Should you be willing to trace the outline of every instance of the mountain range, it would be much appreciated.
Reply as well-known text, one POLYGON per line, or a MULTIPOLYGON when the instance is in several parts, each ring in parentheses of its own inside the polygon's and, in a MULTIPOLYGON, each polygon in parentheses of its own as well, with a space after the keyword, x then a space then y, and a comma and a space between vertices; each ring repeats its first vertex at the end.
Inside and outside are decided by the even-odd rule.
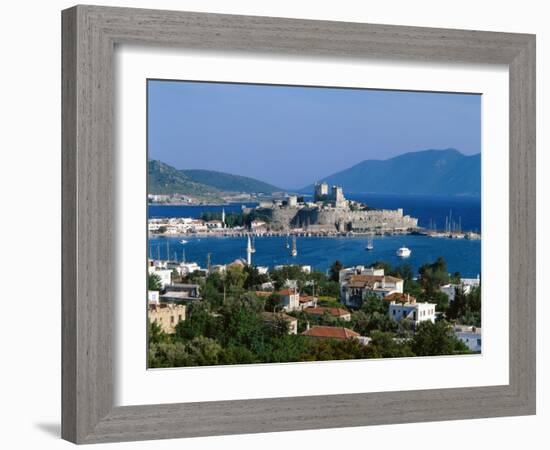
MULTIPOLYGON (((481 192, 481 154, 465 155, 454 149, 432 150, 405 153, 386 160, 365 160, 349 168, 325 177, 319 180, 329 184, 342 186, 344 193, 413 194, 423 194, 479 196, 481 192)), ((150 160, 148 164, 148 191, 152 194, 184 194, 208 201, 219 201, 227 192, 240 193, 255 193, 270 194, 286 190, 256 179, 217 171, 192 169, 180 170, 160 161, 150 160)), ((313 184, 298 190, 299 193, 309 194, 313 193, 313 184)))
MULTIPOLYGON (((481 154, 465 155, 454 149, 436 150, 432 149, 422 151, 405 153, 386 160, 365 160, 349 168, 321 179, 331 185, 343 186, 344 193, 410 194, 432 194, 457 196, 462 195, 479 196, 481 192, 481 154)), ((309 193, 313 192, 313 184, 300 189, 300 192, 309 193)))
POLYGON ((220 199, 223 194, 228 192, 243 193, 259 193, 270 194, 274 192, 280 192, 285 190, 253 178, 215 171, 194 169, 190 170, 179 170, 165 163, 151 159, 148 163, 148 193, 153 194, 183 194, 206 200, 220 199))

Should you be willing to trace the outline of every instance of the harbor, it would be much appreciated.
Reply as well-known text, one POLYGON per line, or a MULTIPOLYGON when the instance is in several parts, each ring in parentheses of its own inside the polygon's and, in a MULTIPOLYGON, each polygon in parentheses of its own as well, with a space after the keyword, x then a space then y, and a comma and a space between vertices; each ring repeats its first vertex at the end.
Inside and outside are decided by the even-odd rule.
MULTIPOLYGON (((369 264, 378 261, 385 261, 395 266, 405 264, 409 265, 416 272, 420 266, 441 256, 445 258, 450 272, 460 272, 463 277, 475 277, 481 273, 481 241, 464 239, 436 239, 423 235, 406 235, 376 236, 372 239, 373 249, 365 250, 370 240, 365 236, 296 236, 296 256, 291 256, 292 238, 288 239, 286 235, 257 235, 252 240, 255 251, 252 257, 253 264, 271 268, 276 265, 295 264, 311 266, 313 270, 326 272, 336 259, 346 265, 369 264), (408 258, 397 257, 396 252, 400 247, 407 247, 412 251, 408 258)), ((185 236, 186 243, 181 243, 182 238, 178 236, 150 236, 147 255, 151 258, 193 262, 206 267, 208 255, 212 264, 228 264, 237 259, 246 260, 248 235, 244 234, 239 236, 185 236)))

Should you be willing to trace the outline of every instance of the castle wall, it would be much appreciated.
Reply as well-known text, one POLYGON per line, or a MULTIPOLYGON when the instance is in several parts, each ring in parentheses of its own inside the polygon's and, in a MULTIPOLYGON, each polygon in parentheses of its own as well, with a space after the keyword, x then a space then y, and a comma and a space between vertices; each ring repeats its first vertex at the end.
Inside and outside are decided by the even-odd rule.
POLYGON ((403 209, 391 210, 352 211, 346 208, 333 208, 329 209, 311 208, 273 207, 275 208, 261 208, 260 212, 271 218, 271 228, 276 231, 292 228, 305 228, 310 227, 315 230, 338 231, 381 231, 404 230, 417 227, 417 219, 403 214, 403 209))

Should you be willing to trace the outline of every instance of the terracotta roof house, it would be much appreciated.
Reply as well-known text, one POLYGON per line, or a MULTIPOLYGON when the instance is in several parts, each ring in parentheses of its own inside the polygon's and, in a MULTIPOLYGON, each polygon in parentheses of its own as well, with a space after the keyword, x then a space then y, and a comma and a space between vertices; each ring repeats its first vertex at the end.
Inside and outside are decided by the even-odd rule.
POLYGON ((351 274, 345 274, 341 277, 340 286, 340 301, 345 305, 349 307, 360 307, 363 301, 370 295, 375 295, 382 299, 394 293, 403 293, 404 280, 395 277, 384 275, 360 274, 349 273, 351 274))
POLYGON ((299 305, 302 310, 305 308, 312 307, 316 307, 317 305, 318 298, 313 296, 305 295, 300 295, 299 300, 299 305))
POLYGON ((312 308, 308 308, 304 310, 307 314, 310 314, 316 316, 321 316, 326 313, 336 318, 346 321, 351 321, 351 313, 343 308, 329 307, 314 307, 312 308))
POLYGON ((283 309, 288 312, 293 311, 300 309, 300 302, 299 304, 300 295, 296 288, 287 288, 277 292, 281 297, 283 305, 283 309))
POLYGON ((314 326, 307 330, 300 335, 317 338, 334 339, 343 340, 355 338, 359 338, 360 334, 354 331, 344 327, 318 326, 314 326))

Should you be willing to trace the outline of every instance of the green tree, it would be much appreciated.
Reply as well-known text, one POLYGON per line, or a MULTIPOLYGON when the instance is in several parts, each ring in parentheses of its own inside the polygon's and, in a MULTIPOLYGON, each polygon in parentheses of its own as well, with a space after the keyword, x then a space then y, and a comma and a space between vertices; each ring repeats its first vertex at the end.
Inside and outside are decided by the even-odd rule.
POLYGON ((235 264, 236 265, 231 265, 227 267, 225 274, 225 282, 228 288, 229 289, 238 290, 242 290, 246 281, 247 275, 243 267, 235 264))
POLYGON ((219 320, 210 311, 207 304, 200 302, 196 302, 190 306, 188 316, 185 321, 181 321, 176 325, 174 337, 179 340, 188 341, 200 336, 217 337, 219 332, 219 320))
POLYGON ((374 331, 371 336, 371 341, 368 346, 369 354, 369 358, 381 358, 404 357, 415 356, 408 343, 400 339, 395 339, 395 335, 392 333, 378 331, 374 331))
POLYGON ((288 334, 290 327, 289 322, 281 315, 276 315, 270 324, 270 331, 271 337, 278 338, 282 337, 288 334))
POLYGON ((343 264, 338 260, 337 260, 331 265, 330 270, 330 280, 334 282, 338 282, 339 280, 339 274, 340 272, 343 268, 343 264))
POLYGON ((220 339, 224 346, 234 345, 238 346, 242 345, 254 352, 262 349, 267 330, 263 320, 259 314, 251 308, 238 300, 234 300, 227 303, 221 311, 221 318, 223 332, 220 339))
POLYGON ((276 312, 282 310, 283 304, 281 295, 277 293, 272 293, 267 299, 265 303, 265 311, 272 312, 276 312))
POLYGON ((158 368, 181 367, 192 364, 186 351, 185 345, 181 342, 177 342, 165 341, 167 342, 150 343, 147 354, 148 364, 148 368, 158 368))
POLYGON ((453 355, 453 354, 468 353, 468 349, 460 340, 455 337, 452 327, 447 321, 439 321, 435 323, 428 321, 424 321, 419 325, 412 342, 412 349, 415 354, 419 356, 453 355))
POLYGON ((384 269, 384 274, 387 275, 392 275, 394 272, 392 267, 389 263, 382 261, 375 261, 372 265, 372 267, 379 269, 384 269))
POLYGON ((148 290, 151 290, 158 291, 162 290, 162 286, 161 279, 159 275, 154 273, 150 273, 148 276, 148 290))
POLYGON ((191 364, 196 366, 215 365, 219 363, 220 358, 222 351, 221 345, 213 339, 202 336, 198 336, 194 338, 186 345, 185 349, 191 364))
POLYGON ((245 266, 244 270, 246 277, 244 284, 244 288, 249 290, 256 289, 263 283, 268 282, 268 276, 265 274, 260 274, 256 266, 245 266))
POLYGON ((389 307, 388 302, 382 299, 375 294, 371 294, 366 297, 363 301, 362 305, 360 309, 365 312, 369 314, 376 312, 383 314, 387 314, 389 307))

